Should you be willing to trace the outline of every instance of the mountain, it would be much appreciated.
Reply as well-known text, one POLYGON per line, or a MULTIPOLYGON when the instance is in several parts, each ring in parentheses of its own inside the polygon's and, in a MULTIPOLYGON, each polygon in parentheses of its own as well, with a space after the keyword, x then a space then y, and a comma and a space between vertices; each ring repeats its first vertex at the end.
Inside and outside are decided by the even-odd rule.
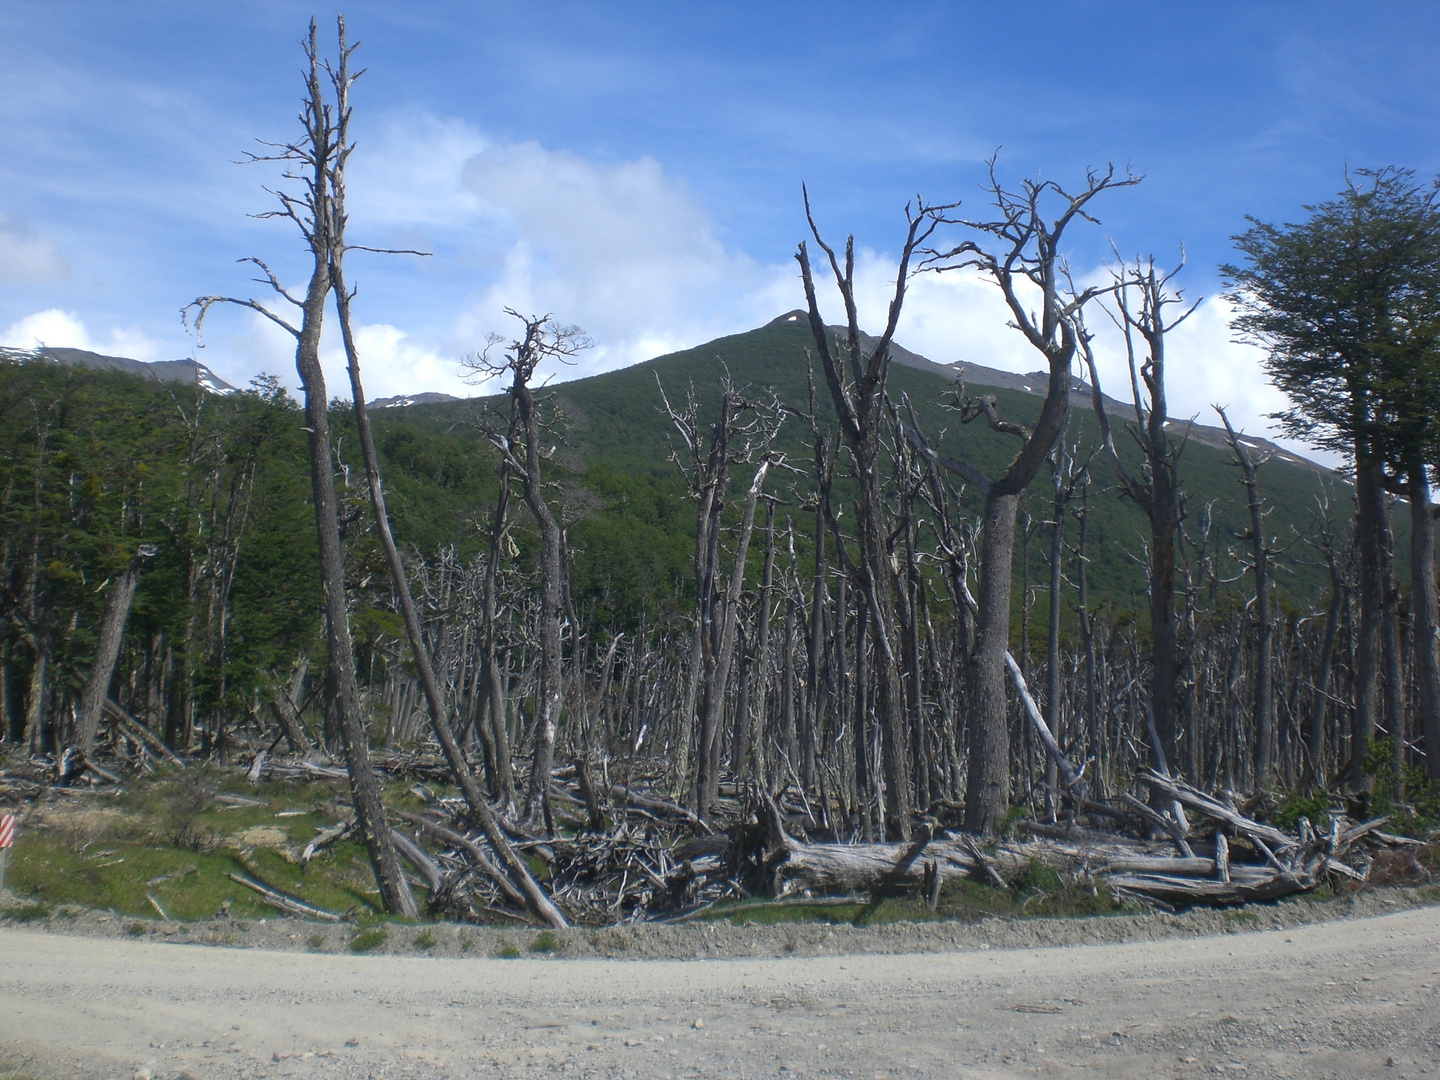
POLYGON ((74 348, 42 346, 34 349, 21 349, 0 346, 0 358, 17 362, 32 361, 49 361, 64 365, 103 371, 120 371, 163 382, 179 383, 193 386, 198 382, 203 389, 222 395, 237 393, 237 388, 222 379, 205 365, 193 360, 176 360, 144 362, 122 357, 111 356, 74 348))
MULTIPOLYGON (((1044 400, 1049 373, 1041 371, 1019 374, 972 363, 940 364, 892 342, 891 353, 893 361, 904 366, 933 374, 952 384, 961 378, 966 386, 1008 390, 1044 400)), ((1276 460, 1328 476, 1333 471, 1261 437, 1243 435, 1240 441, 1260 458, 1276 460)), ((1168 427, 1187 440, 1230 454, 1229 446, 1224 428, 1180 418, 1168 420, 1168 427)), ((374 399, 369 408, 402 408, 414 405, 432 405, 466 400, 453 395, 431 392, 374 399)), ((797 308, 778 317, 760 329, 801 329, 809 340, 808 313, 797 308)), ((1072 408, 1088 412, 1092 409, 1092 393, 1088 381, 1072 376, 1072 408)), ((1134 417, 1133 405, 1102 394, 1113 428, 1134 417)), ((861 333, 865 348, 873 348, 879 341, 874 336, 861 333)), ((703 350, 735 339, 723 338, 696 348, 703 350)), ((831 335, 842 335, 845 329, 829 325, 831 335)), ((648 363, 659 363, 663 357, 648 363)))
POLYGON ((377 398, 367 403, 367 408, 372 409, 405 408, 414 405, 426 405, 465 400, 456 396, 437 392, 422 392, 414 395, 404 394, 381 398, 377 398))
MULTIPOLYGON (((685 588, 690 552, 682 540, 693 527, 693 506, 671 457, 674 430, 663 410, 660 387, 677 407, 693 386, 704 419, 714 420, 723 376, 754 398, 774 394, 792 413, 776 442, 789 467, 772 473, 771 492, 786 501, 776 521, 793 520, 799 559, 807 558, 813 513, 807 508, 813 453, 810 443, 807 355, 815 349, 804 313, 790 312, 764 326, 618 370, 551 386, 540 395, 557 419, 551 436, 558 445, 549 477, 558 483, 574 526, 574 550, 584 549, 583 560, 602 561, 584 588, 623 592, 620 582, 649 582, 638 591, 651 594, 685 588)), ((1245 442, 1268 458, 1259 471, 1268 538, 1278 553, 1279 586, 1298 607, 1318 602, 1329 586, 1308 539, 1324 504, 1342 518, 1348 505, 1344 479, 1265 440, 1246 437, 1245 442)), ((1179 462, 1186 503, 1187 558, 1200 559, 1199 542, 1241 594, 1248 579, 1239 551, 1249 516, 1239 472, 1218 428, 1193 424, 1179 462)), ((966 425, 943 402, 954 393, 957 370, 897 348, 887 387, 893 398, 909 397, 921 427, 938 449, 995 475, 1014 456, 1019 442, 977 423, 966 425)), ((1092 467, 1089 564, 1091 587, 1122 608, 1144 604, 1144 548, 1150 529, 1140 509, 1119 495, 1113 475, 1102 457, 1092 467)), ((485 410, 505 411, 503 396, 485 399, 451 400, 376 411, 377 432, 388 429, 401 447, 418 432, 452 440, 465 430, 476 440, 485 410)), ((966 384, 993 393, 1003 418, 1033 425, 1043 401, 1041 378, 965 365, 966 384)), ((1051 506, 1050 473, 1042 469, 1022 510, 1020 546, 1028 519, 1034 587, 1043 575, 1051 506)), ((1088 385, 1076 379, 1066 446, 1084 459, 1098 436, 1088 385)), ((1111 399, 1109 405, 1118 451, 1134 475, 1142 472, 1138 451, 1125 429, 1134 407, 1111 399)), ((816 371, 815 411, 822 430, 834 437, 835 419, 822 375, 816 371)), ((854 496, 843 454, 835 494, 842 503, 854 496)), ((1397 546, 1409 543, 1406 516, 1396 514, 1397 546)), ((979 499, 969 493, 961 506, 972 520, 979 510, 979 499)), ((738 467, 731 478, 736 496, 750 477, 738 467)), ((1017 591, 1023 582, 1023 552, 1017 551, 1017 591)), ((504 427, 500 415, 487 423, 504 427)), ((590 572, 581 567, 576 584, 590 572)))
MULTIPOLYGON (((1018 374, 971 363, 939 364, 892 343, 891 354, 895 362, 937 374, 952 381, 960 377, 966 385, 1011 390, 1044 399, 1049 376, 1045 371, 1018 374)), ((1166 423, 1169 428, 1191 441, 1229 453, 1229 444, 1223 427, 1203 424, 1185 419, 1171 419, 1166 423)), ((1239 440, 1260 457, 1277 459, 1302 468, 1312 468, 1328 475, 1332 470, 1283 448, 1267 439, 1246 435, 1239 440)), ((1092 409, 1092 391, 1088 382, 1072 375, 1071 384, 1071 408, 1088 411, 1092 409)), ((1101 394, 1113 427, 1134 415, 1133 403, 1119 401, 1106 394, 1101 394)), ((808 330, 808 314, 797 309, 775 320, 769 325, 799 323, 808 330)), ((879 339, 867 334, 861 334, 866 348, 873 348, 879 339)), ((832 334, 844 333, 843 328, 830 326, 832 334)))

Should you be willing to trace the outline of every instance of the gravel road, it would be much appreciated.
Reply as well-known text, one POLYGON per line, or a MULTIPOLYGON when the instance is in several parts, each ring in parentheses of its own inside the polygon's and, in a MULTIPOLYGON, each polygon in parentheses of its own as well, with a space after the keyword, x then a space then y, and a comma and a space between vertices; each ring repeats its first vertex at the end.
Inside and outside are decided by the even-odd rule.
POLYGON ((1207 1076, 1340 1078, 1440 1076, 1440 907, 1259 932, 1059 948, 980 948, 916 955, 845 955, 706 960, 515 959, 367 956, 218 948, 0 927, 0 1077, 142 1078, 321 1077, 399 1080, 469 1076, 702 1077, 1138 1077, 1207 1076))

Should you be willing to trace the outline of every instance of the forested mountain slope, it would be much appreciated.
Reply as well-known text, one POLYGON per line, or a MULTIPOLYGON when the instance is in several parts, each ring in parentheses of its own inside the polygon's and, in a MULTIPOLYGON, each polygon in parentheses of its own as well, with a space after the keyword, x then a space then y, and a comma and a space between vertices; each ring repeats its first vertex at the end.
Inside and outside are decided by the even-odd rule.
MULTIPOLYGON (((572 494, 577 516, 578 578, 595 590, 627 591, 632 582, 653 594, 683 590, 690 571, 692 512, 684 502, 684 482, 670 458, 674 432, 664 412, 660 387, 676 406, 691 386, 712 418, 722 377, 758 398, 772 392, 793 411, 778 440, 790 463, 808 475, 782 475, 770 488, 790 503, 783 510, 795 520, 798 550, 808 550, 809 513, 802 508, 814 489, 806 353, 813 345, 807 324, 786 314, 764 327, 613 372, 560 384, 550 391, 556 414, 556 458, 571 471, 570 491, 584 490, 592 499, 572 494)), ((1313 463, 1278 450, 1260 470, 1262 493, 1271 508, 1265 523, 1282 555, 1281 589, 1298 605, 1314 603, 1328 584, 1307 542, 1321 498, 1329 498, 1339 520, 1348 512, 1348 484, 1313 463)), ((1181 461, 1189 537, 1198 544, 1209 516, 1208 546, 1225 558, 1247 525, 1246 500, 1233 457, 1214 427, 1182 420, 1170 425, 1180 437, 1190 436, 1181 461)), ((1139 510, 1115 491, 1113 477, 1102 456, 1092 464, 1091 586, 1118 608, 1143 607, 1143 539, 1149 528, 1139 510)), ((909 396, 922 426, 940 451, 997 471, 1014 451, 1014 441, 977 423, 966 427, 941 403, 954 398, 955 372, 898 349, 888 384, 893 397, 909 396)), ((504 409, 502 401, 454 401, 380 410, 374 414, 389 454, 411 445, 409 432, 452 437, 484 407, 504 409)), ((971 367, 964 374, 973 392, 995 393, 1001 416, 1028 424, 1037 416, 1043 395, 1024 392, 1025 376, 971 367)), ((1073 395, 1071 425, 1064 444, 1085 461, 1095 443, 1096 427, 1087 387, 1073 395)), ((1050 513, 1050 478, 1042 474, 1033 487, 1030 500, 1035 581, 1039 581, 1050 513)), ((1123 458, 1138 471, 1138 455, 1122 427, 1131 408, 1111 400, 1111 418, 1123 458)), ((833 440, 834 410, 822 382, 814 399, 820 426, 833 440)), ((746 471, 738 469, 731 486, 738 491, 750 482, 746 471)), ((1246 437, 1263 455, 1270 444, 1246 437)), ((427 527, 414 536, 431 538, 427 527)))

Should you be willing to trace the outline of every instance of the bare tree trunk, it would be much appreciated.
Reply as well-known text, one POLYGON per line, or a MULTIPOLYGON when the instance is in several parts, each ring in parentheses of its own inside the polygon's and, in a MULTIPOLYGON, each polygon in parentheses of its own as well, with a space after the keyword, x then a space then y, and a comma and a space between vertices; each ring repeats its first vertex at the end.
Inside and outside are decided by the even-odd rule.
POLYGON ((577 327, 555 325, 550 316, 525 317, 507 308, 507 313, 520 320, 524 328, 522 337, 511 342, 501 360, 491 360, 489 349, 466 363, 487 377, 507 373, 511 376, 512 417, 507 436, 491 435, 512 473, 520 480, 523 500, 534 518, 539 534, 540 587, 539 592, 540 666, 535 703, 535 747, 526 801, 527 820, 531 826, 554 831, 550 800, 555 743, 564 699, 562 620, 564 580, 562 531, 546 500, 542 474, 541 424, 531 382, 540 364, 549 360, 564 361, 592 344, 577 327))
POLYGON ((1355 479, 1357 506, 1356 528, 1359 557, 1359 617, 1357 630, 1354 681, 1354 706, 1351 725, 1349 780, 1353 791, 1362 792, 1370 790, 1372 780, 1365 771, 1365 759, 1376 728, 1384 591, 1380 548, 1382 537, 1383 494, 1380 485, 1380 467, 1357 467, 1355 479))
MULTIPOLYGON (((565 918, 539 887, 509 843, 484 798, 453 733, 446 704, 434 672, 407 576, 389 525, 373 437, 365 403, 358 356, 351 327, 349 303, 351 294, 346 290, 342 266, 344 247, 337 244, 331 262, 331 275, 345 350, 359 437, 374 518, 411 648, 411 653, 427 703, 431 723, 450 770, 466 801, 470 819, 483 831, 515 888, 523 895, 531 912, 555 928, 567 926, 565 918)), ((342 126, 338 135, 342 156, 334 174, 338 220, 343 224, 343 163, 349 149, 342 126)), ((349 115, 342 95, 339 108, 341 116, 349 115)), ((549 777, 548 765, 543 775, 549 777)))
MULTIPOLYGON (((1057 743, 1063 746, 1064 736, 1062 729, 1061 648, 1060 644, 1064 526, 1067 499, 1065 494, 1061 465, 1064 454, 1057 454, 1054 464, 1049 579, 1049 605, 1047 625, 1047 652, 1045 710, 1046 723, 1057 743)), ((1046 802, 1049 817, 1053 820, 1058 810, 1056 794, 1059 788, 1059 778, 1056 763, 1050 758, 1047 765, 1047 781, 1046 802)))
POLYGON ((979 834, 993 834, 1008 811, 1010 803, 1010 742, 1006 711, 1006 684, 1004 658, 1009 642, 1013 548, 1020 493, 992 488, 986 499, 982 519, 981 568, 977 600, 979 607, 975 645, 967 681, 973 697, 969 748, 970 776, 965 799, 965 823, 967 830, 979 834))
MULTIPOLYGON (((771 630, 771 609, 773 601, 773 575, 775 558, 774 527, 775 501, 766 499, 765 546, 760 589, 758 597, 759 610, 755 640, 753 646, 754 666, 752 670, 746 716, 746 744, 753 759, 753 776, 763 784, 769 783, 764 733, 766 729, 769 685, 769 662, 771 630)), ((749 759, 735 763, 737 776, 743 781, 751 776, 749 759)))
POLYGON ((718 790, 721 724, 730 670, 733 662, 740 599, 743 588, 745 563, 753 530, 756 505, 770 466, 768 457, 760 463, 747 494, 735 551, 730 580, 723 599, 719 643, 713 673, 707 683, 698 757, 699 767, 695 789, 695 813, 702 819, 706 818, 714 804, 718 790))
POLYGON ((1380 549, 1384 600, 1382 608, 1382 660, 1384 668, 1384 692, 1385 727, 1391 743, 1392 760, 1398 777, 1403 775, 1407 746, 1405 687, 1399 612, 1399 590, 1394 571, 1394 536, 1391 519, 1391 499, 1385 496, 1380 549))
MULTIPOLYGON (((507 515, 509 495, 510 469, 508 461, 501 459, 499 487, 482 590, 481 669, 485 711, 494 753, 492 791, 506 813, 511 813, 517 802, 506 713, 504 677, 498 660, 497 609, 498 571, 503 543, 508 529, 507 515)), ((512 413, 511 442, 515 438, 512 413)))
POLYGON ((115 575, 103 606, 93 660, 83 688, 73 741, 82 758, 88 758, 93 752, 105 702, 123 640, 124 628, 132 606, 143 561, 156 552, 151 545, 143 545, 124 568, 115 575))
POLYGON ((1226 429, 1228 441, 1242 471, 1250 522, 1249 533, 1241 539, 1248 539, 1251 546, 1251 566, 1255 584, 1255 601, 1256 637, 1254 683, 1252 706, 1254 783, 1257 790, 1265 790, 1273 785, 1275 742, 1274 717, 1273 625, 1269 577, 1270 550, 1265 543, 1263 532, 1264 512, 1257 481, 1256 463, 1236 435, 1223 408, 1217 408, 1226 429))
POLYGON ((1438 605, 1435 560, 1435 524, 1426 464, 1417 460, 1409 468, 1409 494, 1411 513, 1411 594, 1412 598, 1414 666, 1416 686, 1416 727, 1423 742, 1426 775, 1432 779, 1440 779, 1440 639, 1440 618, 1436 618, 1438 605))
POLYGON ((855 300, 853 235, 847 242, 843 272, 834 252, 821 238, 809 209, 807 194, 806 211, 812 235, 825 252, 847 313, 846 338, 832 349, 828 331, 821 317, 806 245, 801 242, 796 257, 801 269, 811 329, 843 436, 855 464, 859 487, 857 526, 860 554, 856 584, 872 619, 876 650, 876 721, 880 728, 885 786, 885 825, 887 834, 904 841, 910 838, 913 797, 908 729, 892 595, 895 585, 888 544, 879 457, 891 344, 903 304, 910 259, 937 226, 937 211, 921 205, 911 217, 885 329, 869 352, 863 347, 855 300))

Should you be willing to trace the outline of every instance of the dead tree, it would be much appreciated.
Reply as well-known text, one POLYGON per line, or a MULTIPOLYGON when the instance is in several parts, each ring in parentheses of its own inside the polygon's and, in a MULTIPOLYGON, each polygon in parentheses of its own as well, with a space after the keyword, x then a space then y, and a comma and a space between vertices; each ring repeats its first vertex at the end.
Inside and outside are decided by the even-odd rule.
POLYGON ((1257 467, 1261 464, 1235 433, 1224 408, 1215 405, 1225 427, 1227 440, 1241 470, 1247 497, 1250 530, 1238 538, 1249 542, 1251 549, 1251 564, 1255 585, 1256 648, 1252 708, 1254 785, 1262 791, 1273 783, 1275 733, 1274 729, 1273 622, 1269 580, 1272 551, 1265 541, 1263 530, 1264 510, 1257 483, 1257 467))
MULTIPOLYGON (((1089 482, 1088 473, 1095 451, 1083 462, 1078 461, 1077 447, 1072 445, 1068 450, 1059 443, 1050 455, 1052 486, 1048 590, 1049 604, 1047 627, 1047 659, 1044 710, 1045 720, 1057 743, 1064 744, 1062 673, 1061 624, 1064 542, 1064 527, 1067 509, 1078 488, 1083 489, 1089 482)), ((1058 764, 1052 757, 1047 768, 1047 806, 1053 819, 1056 809, 1054 796, 1058 790, 1058 764)))
MULTIPOLYGON (((718 417, 705 439, 698 400, 693 385, 687 391, 684 409, 676 410, 656 378, 665 411, 683 444, 688 463, 672 448, 671 459, 680 470, 697 505, 693 563, 696 592, 695 623, 680 720, 681 726, 676 736, 676 781, 683 786, 690 781, 690 749, 702 712, 702 691, 708 696, 714 682, 719 646, 718 602, 721 523, 730 468, 748 457, 748 444, 737 457, 731 448, 741 424, 740 415, 753 405, 735 390, 728 378, 722 378, 718 417)), ((714 742, 713 732, 706 731, 701 721, 699 739, 701 751, 691 795, 692 806, 703 819, 708 809, 704 802, 711 770, 703 749, 714 742)))
POLYGON ((845 336, 833 344, 821 317, 806 244, 801 241, 796 256, 801 269, 811 329, 843 437, 853 459, 858 480, 859 590, 868 609, 870 628, 876 639, 876 721, 880 727, 886 795, 884 813, 886 833, 907 840, 911 829, 912 786, 901 661, 894 613, 897 594, 904 584, 890 566, 879 459, 891 345, 902 309, 912 257, 932 235, 948 206, 932 207, 917 201, 913 214, 907 205, 908 228, 898 268, 886 326, 872 347, 866 349, 860 331, 854 288, 854 236, 847 238, 843 271, 834 251, 821 237, 810 211, 807 191, 804 202, 811 234, 825 253, 846 313, 845 336))
MULTIPOLYGON (((305 417, 310 456, 313 506, 316 522, 334 712, 346 759, 357 824, 364 839, 386 911, 413 916, 418 910, 397 856, 384 814, 380 784, 371 766, 349 627, 330 438, 327 390, 319 356, 322 325, 331 283, 331 263, 336 241, 331 175, 339 148, 336 108, 325 96, 313 19, 304 46, 307 60, 301 136, 291 143, 266 143, 266 153, 250 155, 250 160, 282 162, 285 179, 299 184, 299 193, 277 189, 278 208, 259 216, 289 220, 299 229, 312 257, 312 269, 304 298, 293 295, 262 260, 249 258, 278 299, 300 313, 298 326, 257 300, 211 295, 195 300, 197 333, 207 313, 215 304, 233 304, 253 310, 290 334, 296 340, 296 365, 305 395, 305 417)), ((340 55, 347 55, 341 23, 340 55)))
POLYGON ((522 335, 510 342, 498 359, 491 355, 501 338, 492 337, 483 352, 466 363, 476 372, 491 376, 509 375, 513 422, 507 434, 492 433, 491 439, 511 473, 519 480, 523 499, 539 531, 539 606, 540 668, 536 702, 535 748, 526 800, 526 814, 529 825, 554 831, 549 798, 555 743, 564 696, 562 621, 564 581, 561 526, 547 502, 541 464, 550 454, 542 448, 542 423, 531 383, 542 362, 566 362, 592 344, 577 327, 557 324, 551 315, 523 316, 508 307, 505 312, 522 322, 522 335))
POLYGON ((1167 433, 1165 336, 1193 313, 1198 301, 1167 322, 1166 309, 1182 302, 1180 296, 1167 288, 1184 264, 1167 273, 1158 274, 1153 259, 1113 272, 1115 310, 1109 313, 1124 337, 1135 423, 1130 429, 1143 454, 1143 471, 1137 478, 1123 465, 1113 437, 1089 334, 1081 325, 1080 346, 1090 377, 1092 401, 1106 457, 1119 480, 1121 491, 1141 508, 1150 523, 1149 564, 1149 594, 1151 625, 1151 702, 1159 746, 1153 749, 1157 761, 1177 764, 1180 656, 1178 644, 1179 629, 1175 603, 1176 537, 1182 514, 1182 498, 1177 475, 1183 444, 1173 441, 1167 433), (1138 305, 1132 305, 1132 294, 1138 294, 1138 305), (1137 363, 1139 348, 1146 354, 1137 363))
POLYGON ((101 620, 91 667, 83 687, 74 733, 74 744, 83 761, 92 754, 121 646, 125 627, 138 585, 141 566, 158 552, 153 544, 141 544, 136 552, 112 578, 102 610, 101 620))
POLYGON ((484 832, 513 886, 524 896, 527 909, 552 926, 565 927, 566 919, 543 893, 507 840, 478 786, 453 732, 448 706, 437 679, 421 626, 405 569, 391 531, 362 381, 359 357, 352 326, 350 307, 354 293, 347 288, 342 265, 346 251, 345 166, 353 147, 348 138, 350 76, 347 62, 355 47, 345 48, 343 18, 339 62, 331 74, 336 104, 336 150, 330 172, 333 228, 329 274, 345 351, 364 469, 376 526, 428 709, 431 725, 454 778, 464 796, 472 822, 484 832))
MULTIPOLYGON (((750 400, 722 378, 719 416, 705 439, 693 388, 688 392, 684 410, 676 410, 660 387, 664 407, 690 458, 688 465, 671 452, 697 503, 694 566, 696 581, 696 624, 686 690, 686 708, 698 711, 699 724, 692 798, 695 812, 703 821, 709 813, 717 794, 723 736, 721 723, 733 659, 745 565, 757 506, 771 462, 769 447, 786 413, 777 405, 767 407, 750 400), (731 467, 755 460, 758 451, 760 461, 743 509, 729 581, 722 586, 721 537, 725 494, 731 467), (751 420, 741 422, 744 413, 753 413, 751 420)), ((676 742, 687 750, 695 712, 690 713, 676 742)), ((748 706, 741 700, 737 709, 743 714, 748 706)))
POLYGON ((1014 539, 1019 500, 1068 423, 1072 366, 1077 346, 1076 314, 1099 290, 1064 293, 1060 247, 1066 228, 1078 217, 1092 221, 1086 205, 1102 191, 1139 182, 1133 177, 1116 178, 1113 167, 1100 174, 1090 172, 1084 190, 1072 195, 1051 181, 1025 181, 1019 193, 1005 189, 996 176, 991 158, 989 189, 998 218, 954 221, 981 234, 983 241, 967 240, 948 250, 927 252, 925 268, 937 271, 977 269, 997 285, 1017 327, 1046 361, 1049 373, 1046 397, 1034 429, 999 418, 993 394, 961 401, 962 422, 983 418, 994 431, 1020 440, 1020 449, 1009 465, 993 479, 969 463, 946 461, 984 497, 976 642, 970 658, 971 718, 965 828, 977 834, 993 834, 1009 809, 1011 772, 1005 684, 1010 617, 1014 539), (1059 215, 1049 220, 1046 205, 1052 197, 1060 202, 1059 215), (1039 313, 1032 308, 1031 287, 1039 291, 1039 313), (986 241, 997 245, 993 251, 981 245, 986 241))

